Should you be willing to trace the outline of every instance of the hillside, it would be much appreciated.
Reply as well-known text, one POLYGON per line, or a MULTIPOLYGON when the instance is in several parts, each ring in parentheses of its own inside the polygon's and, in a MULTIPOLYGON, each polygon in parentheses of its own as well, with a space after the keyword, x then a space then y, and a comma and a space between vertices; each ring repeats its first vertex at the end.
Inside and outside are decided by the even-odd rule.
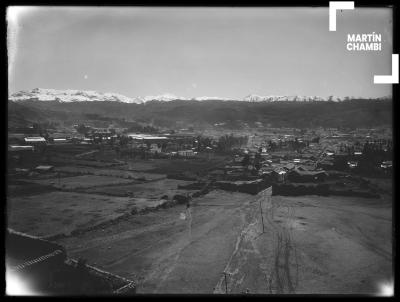
POLYGON ((117 122, 122 120, 149 123, 159 126, 172 127, 207 127, 216 124, 222 124, 224 128, 235 129, 243 128, 247 123, 250 128, 257 122, 273 127, 296 127, 300 128, 311 127, 373 127, 392 124, 392 100, 359 100, 355 99, 341 102, 253 102, 210 100, 199 101, 181 100, 175 100, 167 102, 151 101, 141 104, 107 101, 76 102, 40 101, 31 100, 16 102, 8 101, 8 110, 9 126, 35 122, 61 121, 67 124, 77 123, 99 118, 117 122))

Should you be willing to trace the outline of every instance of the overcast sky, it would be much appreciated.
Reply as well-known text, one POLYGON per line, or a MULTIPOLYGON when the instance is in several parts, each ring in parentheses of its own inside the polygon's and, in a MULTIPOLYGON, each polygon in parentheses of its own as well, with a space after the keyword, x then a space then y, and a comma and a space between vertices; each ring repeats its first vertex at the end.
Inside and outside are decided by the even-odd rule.
POLYGON ((114 92, 133 97, 169 93, 184 97, 210 96, 242 98, 249 94, 268 95, 299 95, 380 97, 391 94, 391 85, 373 84, 373 75, 391 75, 392 33, 392 9, 360 8, 338 12, 337 32, 330 32, 328 26, 328 8, 157 8, 37 7, 26 11, 17 10, 18 14, 9 15, 8 45, 9 55, 9 93, 36 88, 95 90, 101 92, 114 92), (382 52, 349 52, 346 48, 347 33, 373 33, 382 33, 382 52))

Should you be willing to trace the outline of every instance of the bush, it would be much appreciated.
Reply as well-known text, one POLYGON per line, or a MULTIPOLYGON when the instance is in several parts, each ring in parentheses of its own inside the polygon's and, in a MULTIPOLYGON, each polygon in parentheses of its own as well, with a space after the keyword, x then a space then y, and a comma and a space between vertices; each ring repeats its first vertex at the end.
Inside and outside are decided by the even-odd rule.
POLYGON ((176 195, 173 197, 173 201, 174 200, 179 204, 186 204, 189 200, 189 198, 183 195, 178 195, 180 194, 176 195))

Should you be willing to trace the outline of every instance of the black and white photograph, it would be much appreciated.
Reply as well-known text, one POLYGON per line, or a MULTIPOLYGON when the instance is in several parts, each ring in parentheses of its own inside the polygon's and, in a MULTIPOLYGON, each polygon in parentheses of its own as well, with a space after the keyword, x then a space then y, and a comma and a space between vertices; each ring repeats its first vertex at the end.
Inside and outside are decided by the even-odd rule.
POLYGON ((6 143, 5 258, 5 296, 94 296, 183 295, 244 296, 321 295, 394 296, 394 188, 393 89, 398 83, 399 61, 394 46, 395 5, 367 6, 354 1, 327 2, 320 6, 137 6, 12 5, 5 8, 8 86, 6 143))

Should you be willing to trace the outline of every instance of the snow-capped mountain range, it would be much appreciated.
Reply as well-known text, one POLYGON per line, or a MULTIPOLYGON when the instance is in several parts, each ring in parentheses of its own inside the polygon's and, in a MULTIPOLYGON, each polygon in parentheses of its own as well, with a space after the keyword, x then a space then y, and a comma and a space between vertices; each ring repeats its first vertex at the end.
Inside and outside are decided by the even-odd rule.
POLYGON ((266 102, 287 101, 301 101, 305 102, 310 101, 329 101, 327 100, 335 101, 339 101, 341 100, 336 97, 331 96, 331 100, 329 97, 326 98, 318 96, 277 96, 273 95, 269 96, 250 95, 246 97, 242 100, 246 101, 251 102, 266 102))
POLYGON ((8 99, 16 102, 30 100, 47 101, 72 102, 99 101, 114 101, 126 103, 133 103, 138 104, 145 103, 149 101, 158 101, 187 100, 203 101, 206 100, 233 100, 231 99, 216 97, 199 97, 191 98, 175 96, 175 95, 167 93, 162 95, 139 97, 129 97, 115 93, 103 93, 94 91, 72 90, 62 90, 50 89, 36 88, 30 91, 22 91, 12 94, 8 99))
POLYGON ((186 100, 203 101, 210 100, 233 101, 260 102, 298 101, 304 102, 315 101, 333 101, 337 102, 342 100, 336 97, 302 96, 269 96, 249 95, 241 99, 237 99, 217 97, 208 97, 206 96, 190 98, 184 97, 179 97, 169 93, 161 95, 155 96, 135 97, 131 98, 117 93, 102 93, 94 91, 72 90, 62 90, 50 89, 36 88, 29 91, 22 91, 12 94, 8 99, 15 102, 31 100, 44 101, 55 101, 67 103, 72 102, 103 101, 109 101, 127 103, 142 104, 151 101, 161 101, 165 102, 175 100, 186 100))
POLYGON ((20 101, 30 100, 47 101, 56 101, 68 103, 69 102, 101 101, 112 101, 128 103, 141 103, 144 101, 141 99, 136 99, 130 98, 120 94, 114 93, 101 93, 94 91, 70 90, 64 90, 48 89, 36 88, 30 91, 22 91, 12 94, 9 98, 9 100, 17 102, 20 101))

